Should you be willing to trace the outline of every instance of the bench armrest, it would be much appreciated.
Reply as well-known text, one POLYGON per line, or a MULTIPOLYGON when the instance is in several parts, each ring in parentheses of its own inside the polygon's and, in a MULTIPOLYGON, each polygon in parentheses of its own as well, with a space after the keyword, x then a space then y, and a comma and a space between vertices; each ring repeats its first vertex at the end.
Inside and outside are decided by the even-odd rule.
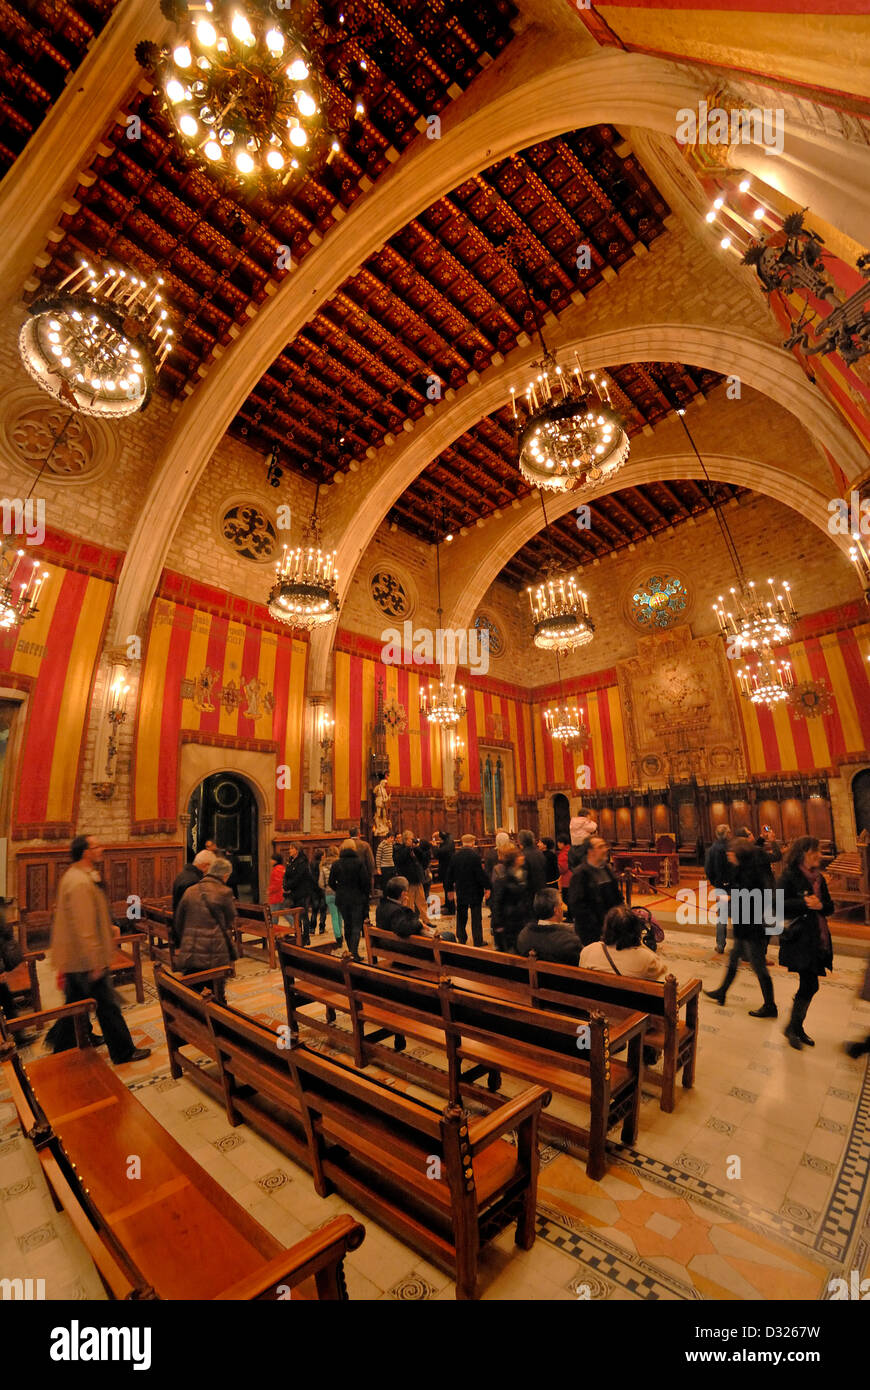
POLYGON ((22 953, 22 962, 34 962, 43 961, 46 957, 46 953, 43 951, 27 951, 22 953))
POLYGON ((361 1245, 365 1235, 365 1228, 348 1214, 336 1218, 325 1226, 275 1257, 253 1274, 231 1286, 215 1296, 216 1301, 249 1301, 259 1297, 277 1284, 286 1283, 291 1289, 327 1265, 340 1262, 348 1250, 355 1250, 361 1245))
POLYGON ((96 1009, 96 1001, 90 997, 73 1003, 49 1009, 19 1014, 13 1019, 6 1019, 6 1028, 12 1032, 40 1026, 52 1020, 74 1017, 78 1015, 90 1013, 96 1009))
POLYGON ((505 1132, 514 1128, 532 1114, 548 1105, 552 1097, 550 1092, 538 1086, 531 1086, 505 1104, 495 1109, 486 1116, 469 1124, 469 1147, 474 1157, 505 1132))
POLYGON ((694 979, 677 988, 676 1001, 679 1006, 699 994, 702 987, 702 981, 699 979, 694 979))
POLYGON ((221 966, 185 975, 170 971, 163 971, 178 983, 190 986, 212 980, 222 979, 234 975, 234 965, 221 966))

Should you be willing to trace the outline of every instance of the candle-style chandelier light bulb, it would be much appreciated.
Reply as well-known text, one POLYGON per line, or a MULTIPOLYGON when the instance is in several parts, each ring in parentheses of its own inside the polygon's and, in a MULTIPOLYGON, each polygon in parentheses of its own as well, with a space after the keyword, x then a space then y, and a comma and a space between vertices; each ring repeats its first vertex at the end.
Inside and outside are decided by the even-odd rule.
POLYGON ((0 631, 12 629, 35 617, 38 611, 38 600, 45 582, 49 577, 47 572, 40 573, 38 560, 33 561, 28 571, 26 567, 25 552, 21 550, 15 551, 10 548, 3 548, 0 552, 0 631))

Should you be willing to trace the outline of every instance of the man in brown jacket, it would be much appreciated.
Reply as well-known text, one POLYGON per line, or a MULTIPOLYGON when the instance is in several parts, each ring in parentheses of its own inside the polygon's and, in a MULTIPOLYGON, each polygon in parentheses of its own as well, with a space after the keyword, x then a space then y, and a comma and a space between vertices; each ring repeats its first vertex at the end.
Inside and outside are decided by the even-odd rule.
POLYGON ((57 974, 64 977, 66 1003, 92 997, 97 1003, 97 1016, 113 1063, 120 1064, 148 1057, 150 1049, 136 1048, 123 1017, 111 980, 110 965, 118 932, 111 921, 106 897, 92 877, 102 851, 94 836, 76 836, 71 845, 72 863, 60 881, 51 934, 52 962, 57 974))

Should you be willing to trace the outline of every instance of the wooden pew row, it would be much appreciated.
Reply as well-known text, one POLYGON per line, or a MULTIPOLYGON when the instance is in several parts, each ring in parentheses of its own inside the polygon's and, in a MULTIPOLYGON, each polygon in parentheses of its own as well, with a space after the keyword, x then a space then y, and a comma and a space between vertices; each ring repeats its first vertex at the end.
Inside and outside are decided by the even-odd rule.
POLYGON ((22 1006, 29 1011, 39 1011, 41 1007, 41 993, 36 964, 45 959, 45 952, 39 951, 23 952, 21 963, 6 975, 5 982, 12 995, 16 1007, 22 1006))
MULTIPOLYGON (((349 1216, 341 1216, 287 1251, 208 1175, 145 1109, 95 1051, 88 1047, 23 1065, 17 1053, 2 1064, 25 1133, 31 1137, 58 1210, 64 1209, 89 1251, 111 1299, 219 1299, 224 1300, 347 1299, 342 1263, 347 1251, 360 1247, 365 1229, 349 1216), (127 1175, 131 1148, 141 1158, 141 1175, 133 1190, 127 1175)), ((66 1007, 84 1016, 93 1000, 66 1007)))
POLYGON ((662 982, 644 981, 597 971, 539 961, 534 955, 526 957, 419 936, 400 938, 369 923, 364 927, 368 961, 395 970, 418 972, 433 980, 445 974, 493 997, 517 998, 544 1008, 554 1005, 563 1012, 609 1004, 644 1011, 650 1018, 644 1043, 661 1053, 662 1075, 648 1069, 645 1077, 661 1084, 660 1107, 672 1113, 676 1102, 676 1076, 681 1070, 684 1089, 694 1085, 698 1039, 698 1009, 702 983, 698 978, 680 985, 670 973, 662 982))
POLYGON ((284 942, 279 945, 292 1040, 302 1024, 321 1033, 332 1045, 351 1052, 358 1067, 375 1061, 435 1090, 441 1090, 455 1103, 462 1095, 492 1105, 503 1073, 523 1082, 539 1081, 555 1094, 566 1097, 587 1123, 550 1114, 541 1116, 541 1131, 581 1145, 587 1149, 587 1174, 597 1180, 607 1171, 606 1140, 608 1131, 621 1121, 623 1143, 634 1144, 638 1132, 643 1039, 648 1017, 642 1012, 613 1005, 568 1014, 549 1007, 542 1009, 513 997, 491 997, 457 985, 445 977, 439 983, 341 959, 318 956, 284 942), (408 1037, 446 1055, 446 1072, 404 1054, 408 1037), (627 1062, 614 1059, 614 1044, 628 1049, 627 1062), (327 1010, 323 1020, 310 1012, 312 1003, 327 1010), (487 1091, 475 1084, 485 1076, 487 1091), (338 1014, 348 1023, 346 1028, 338 1025, 338 1014))
POLYGON ((541 1107, 549 1101, 548 1093, 534 1085, 507 1103, 492 1097, 492 1114, 474 1119, 454 1103, 442 1111, 403 1095, 343 1064, 326 1059, 240 1013, 190 989, 160 967, 154 974, 167 1028, 172 1075, 186 1074, 206 1085, 203 1069, 192 1065, 181 1049, 191 1045, 215 1061, 230 1124, 246 1121, 312 1172, 316 1190, 323 1196, 336 1189, 455 1277, 458 1298, 477 1297, 479 1247, 515 1219, 517 1244, 527 1250, 534 1241, 537 1182, 537 1125, 541 1107), (509 1145, 501 1136, 516 1130, 518 1146, 509 1145))

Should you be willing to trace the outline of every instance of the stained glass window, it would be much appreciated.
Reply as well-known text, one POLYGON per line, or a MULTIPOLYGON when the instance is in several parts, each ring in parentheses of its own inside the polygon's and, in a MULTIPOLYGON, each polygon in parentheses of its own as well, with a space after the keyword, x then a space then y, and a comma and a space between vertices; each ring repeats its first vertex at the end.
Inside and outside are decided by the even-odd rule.
POLYGON ((664 574, 651 576, 633 594, 631 600, 631 615, 636 623, 642 628, 665 628, 676 622, 687 605, 688 594, 681 580, 673 575, 664 574))

